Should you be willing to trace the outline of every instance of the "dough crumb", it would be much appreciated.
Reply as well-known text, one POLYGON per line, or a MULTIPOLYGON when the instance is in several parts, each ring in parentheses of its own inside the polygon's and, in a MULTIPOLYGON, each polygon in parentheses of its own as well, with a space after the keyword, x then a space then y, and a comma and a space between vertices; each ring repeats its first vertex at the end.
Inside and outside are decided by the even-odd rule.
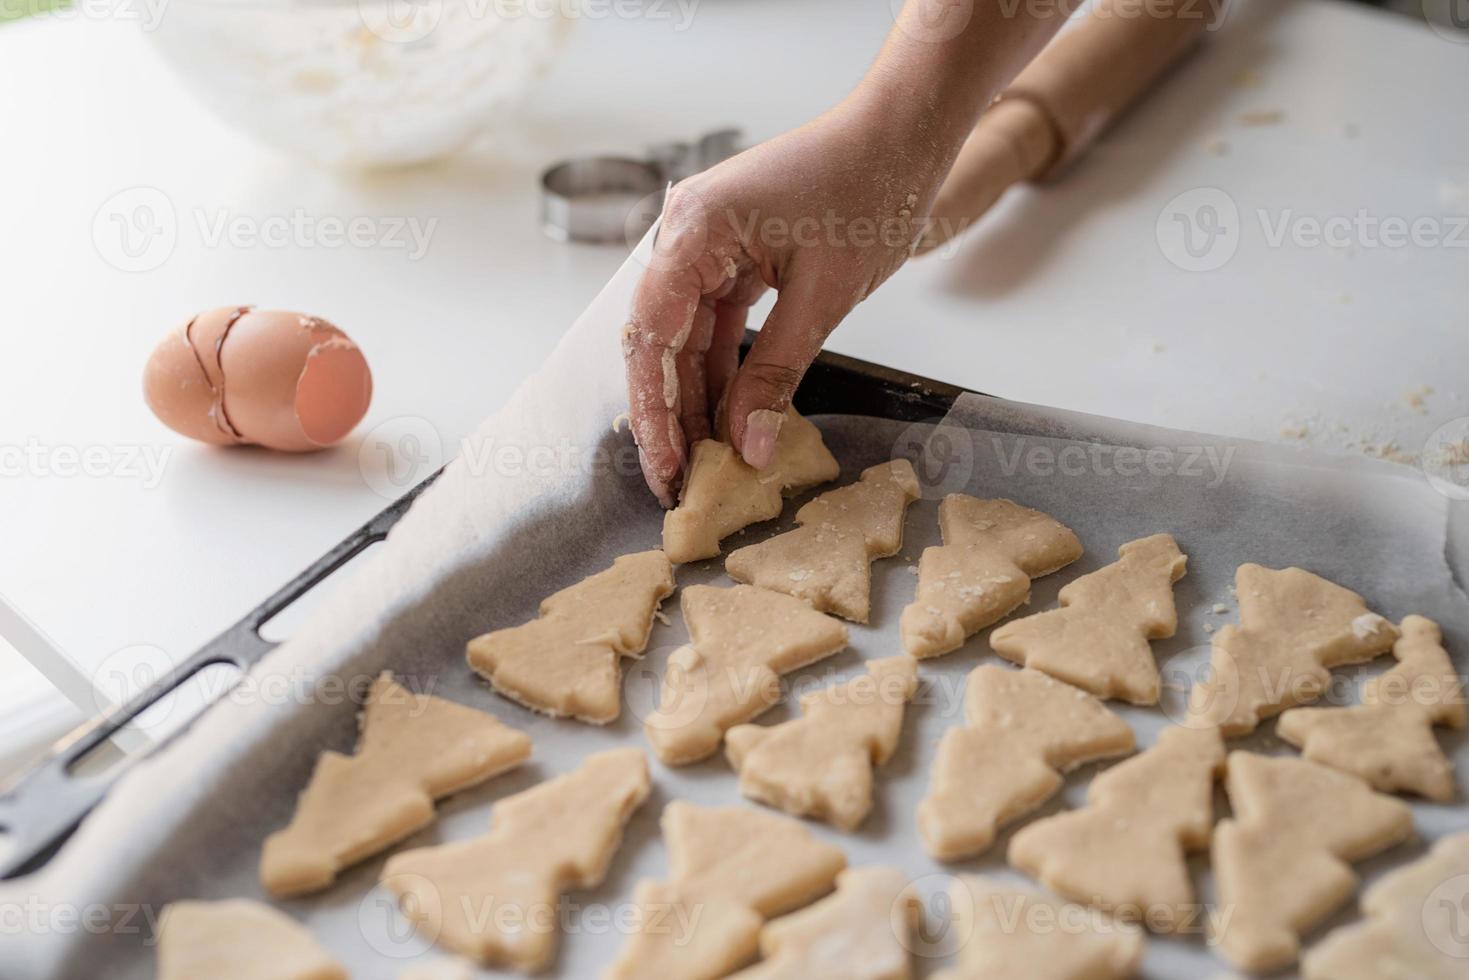
POLYGON ((1236 120, 1240 125, 1253 128, 1271 127, 1280 125, 1285 119, 1285 114, 1283 110, 1275 109, 1263 109, 1243 112, 1236 115, 1236 120))
POLYGON ((1213 607, 1213 611, 1215 614, 1222 615, 1227 614, 1229 610, 1228 606, 1223 603, 1216 603, 1213 607))
POLYGON ((1308 427, 1302 423, 1298 425, 1284 425, 1280 430, 1280 437, 1293 440, 1304 440, 1308 438, 1310 431, 1308 427))
POLYGON ((611 423, 611 429, 614 434, 621 432, 623 424, 630 424, 630 413, 626 412, 622 412, 615 416, 611 423))
POLYGON ((1419 415, 1427 415, 1426 399, 1434 393, 1434 389, 1430 385, 1423 384, 1409 390, 1402 396, 1403 403, 1419 415))

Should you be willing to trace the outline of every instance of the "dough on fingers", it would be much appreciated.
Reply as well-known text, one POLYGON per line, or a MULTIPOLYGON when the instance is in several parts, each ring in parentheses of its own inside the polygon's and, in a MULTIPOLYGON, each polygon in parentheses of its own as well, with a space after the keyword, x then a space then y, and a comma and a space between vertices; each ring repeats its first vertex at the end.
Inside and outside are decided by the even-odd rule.
POLYGON ((846 626, 787 595, 746 585, 730 587, 692 586, 682 592, 682 608, 692 642, 670 654, 661 687, 659 707, 646 718, 644 732, 659 759, 669 765, 686 765, 716 753, 727 729, 755 717, 780 699, 779 676, 841 651, 849 641, 846 626))
POLYGON ((1350 899, 1359 882, 1348 862, 1361 861, 1407 839, 1413 831, 1412 811, 1401 801, 1376 793, 1356 778, 1303 759, 1263 756, 1237 750, 1228 756, 1226 785, 1234 817, 1219 824, 1211 847, 1218 907, 1229 910, 1215 937, 1222 956, 1239 969, 1261 972, 1283 969, 1298 960, 1302 935, 1322 922, 1350 899))
POLYGON ((818 609, 864 624, 870 616, 871 562, 896 554, 901 549, 904 519, 908 506, 920 496, 920 489, 910 461, 898 459, 866 469, 858 482, 827 492, 804 505, 796 514, 797 529, 732 552, 726 560, 726 572, 735 580, 796 596, 818 609))
POLYGON ((491 814, 491 831, 483 837, 400 852, 386 861, 381 882, 398 900, 403 913, 439 944, 484 966, 503 965, 524 972, 536 972, 549 965, 555 953, 558 899, 562 892, 599 886, 621 842, 625 822, 647 797, 651 786, 646 757, 637 749, 618 749, 589 755, 580 768, 497 802, 491 814))
POLYGON ((758 940, 763 961, 732 976, 731 980, 910 980, 913 933, 922 907, 901 870, 888 867, 848 868, 838 876, 835 893, 805 908, 765 924, 758 940))
POLYGON ((289 825, 266 838, 260 864, 260 882, 273 896, 284 897, 316 892, 331 885, 341 870, 381 851, 432 822, 435 816, 434 801, 514 768, 531 756, 530 737, 485 713, 442 699, 408 692, 385 673, 373 683, 360 718, 360 734, 356 754, 349 757, 333 751, 322 752, 289 825))
POLYGON ((158 940, 156 980, 347 980, 348 972, 317 943, 311 933, 288 915, 262 903, 241 899, 218 901, 182 901, 169 904, 164 910, 158 940))
POLYGON ((1047 515, 1003 499, 983 500, 955 493, 940 503, 939 520, 944 545, 925 549, 920 558, 916 600, 903 611, 900 632, 906 653, 917 658, 936 657, 960 648, 967 638, 998 621, 1029 600, 1032 580, 1055 572, 1081 557, 1083 547, 1073 532, 1047 515))
POLYGON ((1398 666, 1363 685, 1362 705, 1342 708, 1297 708, 1284 713, 1277 724, 1277 734, 1302 750, 1305 758, 1357 776, 1384 792, 1409 792, 1444 803, 1455 797, 1455 768, 1436 740, 1432 729, 1437 725, 1460 729, 1467 723, 1463 682, 1444 647, 1442 632, 1437 623, 1420 616, 1408 616, 1400 626, 1401 637, 1392 648, 1398 666))
POLYGON ((609 980, 642 980, 646 978, 714 980, 748 963, 755 957, 764 920, 798 909, 830 891, 846 860, 840 850, 817 839, 797 820, 747 807, 707 808, 675 800, 666 806, 661 820, 672 872, 667 881, 639 883, 633 897, 639 909, 637 928, 605 976, 609 980))
POLYGON ((918 827, 928 853, 938 860, 953 861, 976 856, 991 847, 999 828, 1034 810, 1061 788, 1063 773, 1090 761, 1127 754, 1135 745, 1131 728, 1093 696, 1032 669, 1012 670, 994 665, 976 667, 966 682, 965 723, 950 729, 942 738, 933 767, 929 792, 918 808, 918 827))
POLYGON ((1303 960, 1304 980, 1382 980, 1386 978, 1411 978, 1415 980, 1463 980, 1469 960, 1469 936, 1464 935, 1464 899, 1469 890, 1469 833, 1462 833, 1439 840, 1425 858, 1389 873, 1365 891, 1360 906, 1365 919, 1334 931, 1307 953, 1303 960))
POLYGON ((1056 900, 1035 890, 1015 887, 974 874, 956 877, 949 888, 949 915, 952 926, 963 940, 954 965, 933 975, 936 980, 1126 980, 1136 974, 1145 951, 1144 935, 1135 927, 1112 920, 1099 912, 1056 900))
POLYGON ((556 717, 569 717, 594 724, 605 724, 619 717, 621 704, 621 658, 640 655, 648 643, 654 618, 663 600, 674 592, 672 565, 660 550, 621 556, 609 568, 546 598, 540 605, 538 618, 522 625, 488 633, 471 640, 466 648, 469 665, 501 694, 529 708, 556 717))
POLYGON ((993 651, 1017 664, 1038 669, 1102 698, 1119 698, 1138 705, 1158 704, 1162 683, 1149 641, 1174 636, 1178 623, 1172 585, 1184 576, 1188 562, 1171 535, 1159 534, 1122 545, 1119 561, 1071 582, 1059 591, 1060 608, 1009 622, 997 628, 988 639, 993 651))
POLYGON ((767 469, 758 471, 748 465, 729 444, 705 439, 693 447, 690 464, 677 507, 664 516, 663 549, 672 562, 679 564, 718 556, 722 539, 748 526, 777 517, 783 508, 783 492, 793 492, 835 479, 841 468, 824 443, 818 428, 793 410, 788 410, 777 440, 775 459, 767 469))
POLYGON ((1021 829, 1009 842, 1009 863, 1033 876, 1061 896, 1131 919, 1140 919, 1154 931, 1169 932, 1191 927, 1196 922, 1198 909, 1187 863, 1187 853, 1207 849, 1213 828, 1215 779, 1224 769, 1225 748, 1217 729, 1165 728, 1156 746, 1101 773, 1090 783, 1087 807, 1038 820, 1021 829))
POLYGON ((776 726, 739 725, 726 732, 726 754, 739 775, 742 794, 795 815, 816 817, 846 831, 857 829, 872 807, 873 768, 885 764, 898 746, 905 707, 917 687, 916 664, 912 657, 902 656, 867 662, 867 673, 847 682, 806 695, 801 701, 802 716, 776 726))
POLYGON ((1240 608, 1240 625, 1227 625, 1213 636, 1210 675, 1192 687, 1189 706, 1190 724, 1196 727, 1219 726, 1226 738, 1246 734, 1286 708, 1318 699, 1329 684, 1331 668, 1369 661, 1390 650, 1400 634, 1385 618, 1369 610, 1360 595, 1299 568, 1275 570, 1248 563, 1238 569, 1235 586, 1240 608))

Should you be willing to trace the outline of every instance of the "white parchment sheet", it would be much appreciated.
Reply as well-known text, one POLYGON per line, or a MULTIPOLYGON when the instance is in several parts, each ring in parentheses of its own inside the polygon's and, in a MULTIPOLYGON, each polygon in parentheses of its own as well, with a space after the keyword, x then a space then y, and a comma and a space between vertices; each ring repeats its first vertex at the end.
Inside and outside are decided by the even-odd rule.
MULTIPOLYGON (((462 839, 484 833, 495 801, 576 766, 588 753, 621 745, 645 746, 639 718, 652 705, 666 656, 687 637, 675 598, 664 606, 671 623, 655 628, 648 655, 628 669, 625 714, 605 729, 539 717, 495 695, 464 665, 465 640, 533 617, 539 598, 607 565, 617 555, 659 545, 661 513, 638 479, 629 437, 608 426, 624 402, 617 333, 634 276, 621 274, 575 326, 547 364, 478 434, 393 533, 291 640, 267 658, 239 694, 215 706, 182 738, 128 775, 47 870, 0 888, 0 978, 151 977, 155 918, 165 903, 182 898, 264 897, 255 877, 261 840, 286 822, 320 749, 351 751, 356 709, 326 677, 357 685, 390 667, 407 686, 481 708, 532 734, 535 757, 525 768, 444 802, 439 821, 403 846, 462 839), (554 466, 520 465, 487 449, 557 447, 554 466)), ((1208 630, 1237 616, 1229 587, 1240 562, 1303 566, 1363 593, 1373 608, 1394 620, 1417 612, 1441 621, 1460 667, 1469 655, 1469 602, 1446 557, 1452 505, 1414 470, 1369 460, 1344 460, 968 397, 940 426, 848 417, 817 418, 849 482, 865 467, 900 453, 914 457, 930 492, 910 510, 904 552, 875 566, 873 625, 853 628, 850 650, 787 678, 788 690, 805 690, 859 674, 865 659, 897 654, 898 615, 915 591, 912 567, 923 547, 937 543, 936 507, 947 491, 1007 497, 1052 514, 1079 533, 1087 553, 1076 565, 1037 583, 1030 610, 1049 608, 1062 584, 1114 560, 1119 544, 1158 531, 1173 532, 1190 558, 1189 574, 1177 587, 1182 629, 1157 647, 1168 690, 1162 709, 1118 707, 1146 746, 1183 704, 1183 692, 1207 663, 1208 630)), ((939 738, 961 716, 962 679, 977 664, 997 661, 981 635, 949 657, 922 663, 920 692, 907 713, 900 751, 878 775, 875 810, 857 834, 810 823, 813 832, 842 846, 852 865, 896 864, 932 895, 958 870, 1004 874, 1005 833, 984 859, 943 867, 922 852, 913 818, 939 738)), ((567 896, 556 976, 593 977, 621 946, 633 884, 667 870, 657 817, 668 800, 738 805, 737 781, 722 756, 679 770, 653 763, 654 794, 635 816, 603 886, 567 896)), ((407 928, 376 881, 384 859, 378 856, 348 871, 322 895, 280 903, 360 978, 384 978, 439 954, 407 928)), ((1151 941, 1145 977, 1227 976, 1198 935, 1151 941)), ((1469 826, 1464 806, 1414 805, 1423 841, 1469 826)), ((921 976, 941 966, 959 938, 940 916, 932 916, 918 966, 921 976)), ((1096 765, 1079 770, 1042 813, 1080 804, 1096 765)), ((1424 852, 1418 841, 1362 865, 1368 879, 1424 852)), ((719 561, 680 568, 678 585, 726 581, 719 561)), ((1269 726, 1231 746, 1285 752, 1269 726)), ((730 544, 751 542, 789 526, 790 505, 783 520, 750 530, 730 544)), ((1464 739, 1450 733, 1462 784, 1469 776, 1464 739)), ((1213 896, 1206 859, 1195 860, 1201 896, 1213 896)), ((759 720, 769 724, 790 716, 784 704, 759 720)))

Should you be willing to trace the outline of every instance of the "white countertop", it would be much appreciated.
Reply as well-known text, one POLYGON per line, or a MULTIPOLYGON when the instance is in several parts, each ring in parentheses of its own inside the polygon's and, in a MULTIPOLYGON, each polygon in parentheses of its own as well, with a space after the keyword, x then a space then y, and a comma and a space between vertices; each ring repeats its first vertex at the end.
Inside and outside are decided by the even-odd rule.
MULTIPOLYGON (((664 21, 603 19, 582 23, 516 123, 482 150, 436 167, 349 181, 303 167, 234 135, 200 108, 131 23, 46 17, 0 27, 5 175, 0 181, 0 331, 0 447, 27 447, 28 461, 0 481, 0 591, 88 671, 119 649, 145 643, 181 659, 386 503, 358 468, 359 437, 339 451, 293 458, 185 445, 150 417, 140 397, 141 364, 168 328, 206 307, 247 302, 320 314, 345 327, 370 356, 377 394, 363 431, 429 431, 449 448, 537 365, 622 258, 622 249, 556 245, 537 228, 536 174, 552 160, 578 153, 621 152, 731 124, 760 139, 798 123, 837 99, 862 72, 891 22, 887 0, 708 0, 681 33, 664 21), (175 251, 157 270, 130 274, 109 266, 93 243, 93 218, 113 195, 141 185, 161 190, 179 213, 405 215, 438 220, 426 253, 414 261, 401 249, 207 245, 192 221, 181 221, 175 251), (96 460, 104 475, 61 475, 73 451, 96 460), (156 484, 138 461, 169 454, 156 484)), ((1393 439, 1412 453, 1437 426, 1469 410, 1469 106, 1462 98, 1469 50, 1414 21, 1331 0, 1255 1, 1058 187, 1016 193, 956 251, 910 264, 833 336, 832 349, 994 394, 1182 428, 1275 440, 1298 424, 1323 448, 1393 439), (1238 251, 1218 270, 1189 273, 1168 260, 1156 229, 1180 229, 1166 208, 1180 193, 1219 188, 1241 212, 1238 251), (1351 247, 1269 242, 1276 222, 1357 216, 1424 219, 1458 246, 1371 247, 1375 232, 1350 231, 1351 247), (1239 113, 1281 110, 1276 125, 1244 125, 1239 113), (1431 387, 1417 411, 1404 396, 1431 387)))

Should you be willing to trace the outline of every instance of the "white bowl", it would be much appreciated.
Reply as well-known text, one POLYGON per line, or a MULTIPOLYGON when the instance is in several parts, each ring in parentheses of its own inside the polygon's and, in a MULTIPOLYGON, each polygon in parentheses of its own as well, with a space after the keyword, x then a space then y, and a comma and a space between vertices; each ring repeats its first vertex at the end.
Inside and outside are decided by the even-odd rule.
POLYGON ((327 166, 355 168, 410 165, 446 156, 484 132, 524 95, 529 84, 552 60, 571 21, 565 3, 516 0, 172 0, 151 34, 162 52, 201 99, 227 121, 267 143, 327 166))

